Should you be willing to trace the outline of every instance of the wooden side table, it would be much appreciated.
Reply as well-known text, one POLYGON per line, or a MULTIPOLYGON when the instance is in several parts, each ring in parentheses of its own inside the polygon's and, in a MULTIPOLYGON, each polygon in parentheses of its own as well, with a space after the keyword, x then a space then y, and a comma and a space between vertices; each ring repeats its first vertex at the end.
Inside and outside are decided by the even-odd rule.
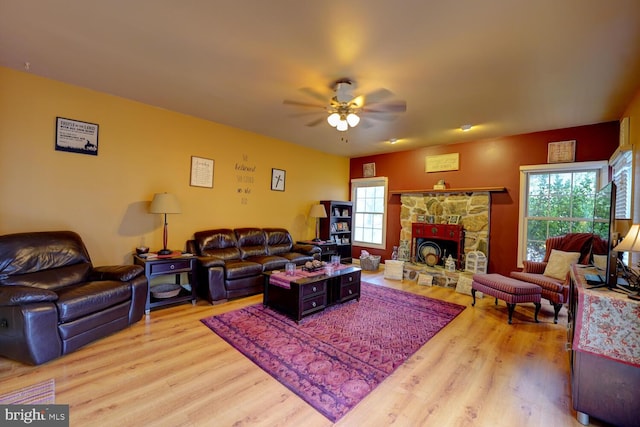
POLYGON ((145 314, 149 314, 151 309, 182 303, 190 300, 194 306, 196 303, 196 258, 192 256, 186 257, 181 256, 166 258, 160 258, 146 259, 134 254, 134 264, 144 266, 146 278, 149 284, 145 308, 145 314), (155 298, 152 294, 152 289, 151 280, 160 276, 170 276, 173 283, 181 286, 180 292, 176 296, 168 298, 155 298), (189 282, 181 285, 181 274, 186 272, 189 282))

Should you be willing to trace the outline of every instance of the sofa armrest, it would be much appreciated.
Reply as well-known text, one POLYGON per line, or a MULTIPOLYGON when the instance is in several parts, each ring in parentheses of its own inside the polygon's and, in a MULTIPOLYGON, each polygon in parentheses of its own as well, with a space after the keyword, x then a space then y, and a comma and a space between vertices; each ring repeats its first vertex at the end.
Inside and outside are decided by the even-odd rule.
POLYGON ((127 282, 144 273, 144 267, 137 265, 121 265, 117 266, 106 266, 94 267, 90 274, 90 280, 98 281, 103 280, 109 280, 127 282))
POLYGON ((526 261, 527 260, 523 261, 524 269, 523 267, 523 272, 528 273, 543 274, 546 268, 548 262, 526 261))
POLYGON ((15 306, 43 302, 50 302, 58 300, 58 295, 54 292, 49 290, 25 286, 0 286, 0 306, 15 306))
POLYGON ((296 252, 301 253, 307 255, 321 254, 322 251, 320 247, 315 245, 309 244, 301 244, 297 243, 299 244, 293 244, 292 249, 293 252, 296 252))
POLYGON ((197 258, 198 262, 201 266, 205 268, 220 267, 224 267, 225 265, 225 261, 221 258, 214 256, 198 256, 197 258))

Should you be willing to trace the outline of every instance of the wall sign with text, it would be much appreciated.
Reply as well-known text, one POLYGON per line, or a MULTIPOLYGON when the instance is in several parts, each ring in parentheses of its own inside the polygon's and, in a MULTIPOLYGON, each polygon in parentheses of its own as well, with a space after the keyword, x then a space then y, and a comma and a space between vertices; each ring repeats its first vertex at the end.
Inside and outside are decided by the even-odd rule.
POLYGON ((98 124, 57 117, 56 120, 56 138, 55 149, 59 151, 64 151, 85 154, 94 155, 98 155, 98 124))

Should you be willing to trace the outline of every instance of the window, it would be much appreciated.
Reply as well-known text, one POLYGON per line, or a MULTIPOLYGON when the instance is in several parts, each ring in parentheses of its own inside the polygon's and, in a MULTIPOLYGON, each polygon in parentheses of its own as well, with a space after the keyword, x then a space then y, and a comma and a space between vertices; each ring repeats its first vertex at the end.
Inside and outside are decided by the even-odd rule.
POLYGON ((631 194, 632 152, 631 150, 615 152, 610 161, 612 169, 612 179, 616 186, 616 208, 615 215, 616 219, 627 219, 631 218, 631 194))
POLYGON ((518 253, 519 267, 522 267, 522 260, 541 261, 545 254, 545 242, 548 237, 577 232, 591 232, 595 194, 608 180, 608 164, 604 162, 587 162, 579 163, 524 166, 520 168, 520 215, 518 253))
POLYGON ((352 200, 354 204, 353 233, 353 244, 355 245, 373 248, 385 249, 386 245, 387 184, 387 178, 375 177, 377 178, 359 179, 354 179, 351 181, 352 185, 352 200))
MULTIPOLYGON (((616 232, 620 232, 623 234, 618 238, 622 239, 628 227, 631 223, 632 214, 631 210, 632 188, 632 150, 620 150, 620 147, 614 154, 610 160, 610 164, 612 168, 612 179, 616 186, 616 197, 615 218, 623 223, 629 224, 618 226, 616 232)), ((629 252, 621 252, 623 264, 629 265, 630 261, 629 252)))

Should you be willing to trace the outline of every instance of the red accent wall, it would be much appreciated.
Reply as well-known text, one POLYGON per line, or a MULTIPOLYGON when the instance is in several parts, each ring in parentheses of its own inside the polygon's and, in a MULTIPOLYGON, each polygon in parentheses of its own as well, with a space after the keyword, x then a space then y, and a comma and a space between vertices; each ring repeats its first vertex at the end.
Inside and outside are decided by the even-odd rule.
MULTIPOLYGON (((438 180, 444 179, 448 188, 505 187, 507 192, 491 193, 491 209, 489 271, 506 275, 516 269, 519 198, 519 167, 523 165, 547 164, 547 150, 549 142, 576 140, 576 162, 608 160, 618 146, 619 140, 619 121, 569 128, 464 143, 427 147, 408 151, 354 158, 350 160, 350 179, 363 178, 363 163, 375 162, 377 176, 389 177, 389 191, 402 190, 430 190, 438 180), (459 171, 429 173, 425 172, 425 156, 459 152, 459 171)), ((399 244, 400 224, 400 195, 390 195, 388 203, 387 250, 366 249, 371 253, 387 259, 391 256, 392 246, 399 244)), ((363 247, 353 246, 353 256, 358 258, 363 247)))

